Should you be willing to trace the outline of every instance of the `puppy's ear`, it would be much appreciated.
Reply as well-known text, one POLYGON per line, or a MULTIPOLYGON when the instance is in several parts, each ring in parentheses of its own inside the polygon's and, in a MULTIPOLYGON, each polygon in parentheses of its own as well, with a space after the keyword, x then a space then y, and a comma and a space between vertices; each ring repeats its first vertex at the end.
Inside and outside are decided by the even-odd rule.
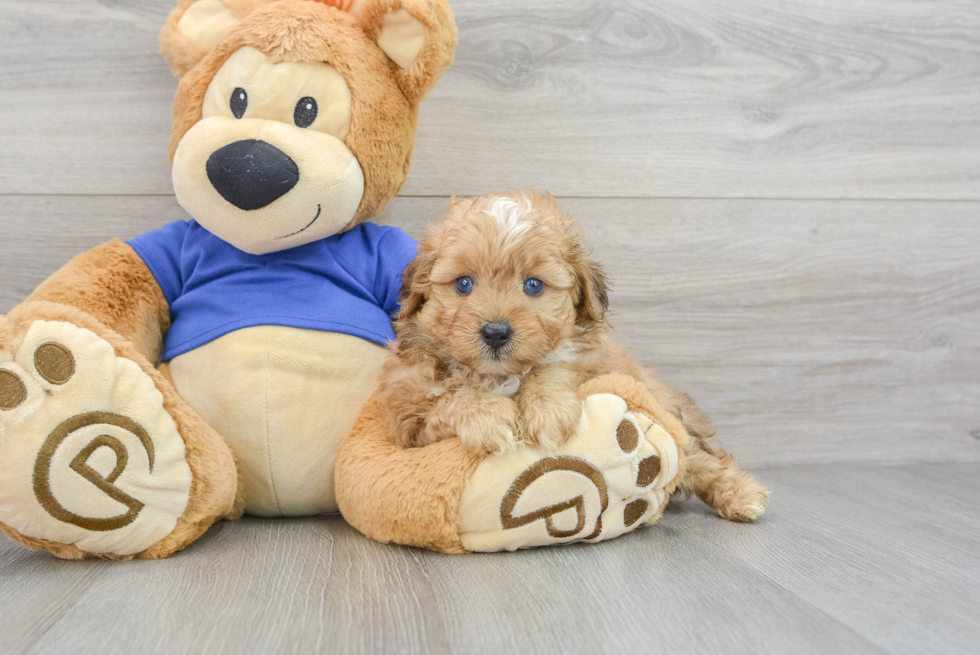
POLYGON ((576 325, 589 329, 593 328, 604 322, 609 303, 608 298, 608 281, 600 265, 588 257, 581 246, 576 246, 580 255, 575 265, 579 288, 579 301, 577 307, 576 325))
POLYGON ((396 80, 403 93, 410 102, 418 102, 435 84, 452 62, 458 35, 452 12, 446 0, 359 0, 354 11, 362 28, 396 66, 396 80))
POLYGON ((402 290, 398 320, 403 321, 409 319, 421 309, 423 305, 430 286, 430 276, 436 260, 436 252, 426 241, 420 244, 418 254, 405 270, 403 274, 402 290))

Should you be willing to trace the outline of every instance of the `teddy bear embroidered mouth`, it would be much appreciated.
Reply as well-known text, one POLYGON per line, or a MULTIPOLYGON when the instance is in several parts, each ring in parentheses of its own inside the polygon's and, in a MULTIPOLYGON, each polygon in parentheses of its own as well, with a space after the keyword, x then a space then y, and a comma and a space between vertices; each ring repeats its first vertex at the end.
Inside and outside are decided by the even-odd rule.
POLYGON ((307 230, 318 220, 321 213, 322 206, 319 203, 317 206, 317 211, 316 215, 312 221, 299 231, 286 235, 276 238, 278 239, 282 239, 297 235, 307 230))

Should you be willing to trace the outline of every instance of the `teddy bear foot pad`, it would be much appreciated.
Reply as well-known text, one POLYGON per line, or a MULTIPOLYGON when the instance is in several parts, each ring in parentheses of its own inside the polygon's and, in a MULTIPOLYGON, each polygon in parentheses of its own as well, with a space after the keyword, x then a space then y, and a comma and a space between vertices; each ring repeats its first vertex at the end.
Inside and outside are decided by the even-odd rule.
POLYGON ((86 553, 132 556, 151 547, 173 531, 190 500, 192 473, 186 460, 185 445, 172 416, 165 410, 163 395, 137 363, 117 355, 112 346, 94 333, 66 322, 38 320, 32 323, 13 352, 0 351, 0 522, 25 537, 55 544, 69 544, 86 553))
POLYGON ((550 454, 534 448, 520 447, 511 452, 488 458, 478 467, 464 490, 460 510, 460 535, 463 546, 470 551, 500 551, 578 541, 595 542, 613 538, 658 518, 667 502, 666 487, 674 481, 678 471, 678 452, 674 441, 666 431, 643 414, 628 411, 626 402, 617 395, 600 392, 584 399, 582 417, 574 435, 558 452, 550 454))

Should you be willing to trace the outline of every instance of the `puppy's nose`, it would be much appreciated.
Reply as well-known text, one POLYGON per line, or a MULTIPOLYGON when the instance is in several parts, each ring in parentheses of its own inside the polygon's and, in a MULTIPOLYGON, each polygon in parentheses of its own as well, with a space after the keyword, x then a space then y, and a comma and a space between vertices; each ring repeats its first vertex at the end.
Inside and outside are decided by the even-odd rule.
POLYGON ((209 180, 217 192, 228 202, 243 210, 253 210, 265 207, 292 189, 300 179, 298 165, 286 154, 274 146, 261 140, 248 139, 232 143, 213 152, 207 161, 206 170, 209 180))
POLYGON ((502 321, 492 321, 483 325, 481 332, 481 336, 484 342, 491 348, 496 350, 504 346, 509 343, 513 336, 513 332, 509 323, 502 321))

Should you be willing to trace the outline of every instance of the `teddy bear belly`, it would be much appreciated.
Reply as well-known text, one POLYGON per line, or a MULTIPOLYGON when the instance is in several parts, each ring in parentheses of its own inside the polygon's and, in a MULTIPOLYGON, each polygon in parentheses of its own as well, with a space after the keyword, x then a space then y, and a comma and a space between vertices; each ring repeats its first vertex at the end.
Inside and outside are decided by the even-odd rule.
POLYGON ((374 389, 386 349, 352 335, 276 326, 259 326, 236 331, 173 359, 168 367, 178 392, 227 442, 235 454, 245 486, 246 513, 261 516, 303 516, 337 511, 334 483, 334 462, 340 445, 365 400, 374 389))

